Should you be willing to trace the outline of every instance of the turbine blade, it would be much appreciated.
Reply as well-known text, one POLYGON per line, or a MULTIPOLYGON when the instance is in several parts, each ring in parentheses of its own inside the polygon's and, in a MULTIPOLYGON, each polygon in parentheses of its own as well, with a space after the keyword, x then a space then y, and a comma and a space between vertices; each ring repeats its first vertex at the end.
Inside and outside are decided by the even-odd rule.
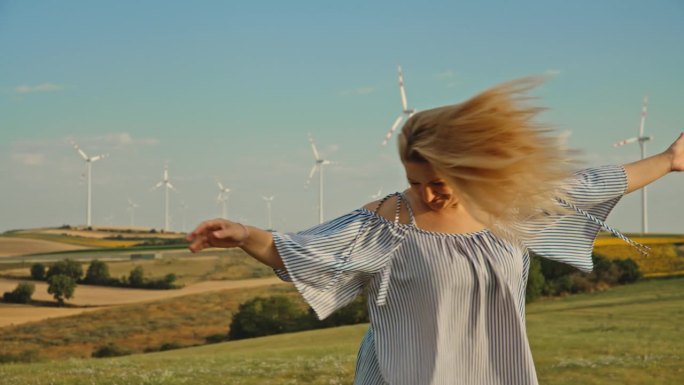
POLYGON ((645 120, 647 115, 648 100, 648 96, 644 96, 642 110, 641 114, 641 118, 639 132, 639 137, 643 137, 644 133, 645 120))
POLYGON ((619 147, 623 146, 627 144, 633 143, 639 140, 639 138, 638 137, 635 137, 624 140, 623 140, 612 145, 615 147, 619 147))
POLYGON ((96 156, 92 158, 91 157, 91 162, 95 162, 95 161, 103 159, 107 157, 109 155, 107 154, 102 154, 97 156, 96 156))
POLYGON ((308 179, 309 180, 313 177, 318 167, 318 164, 315 164, 312 168, 309 174, 308 179))
POLYGON ((83 159, 87 161, 89 159, 87 155, 85 153, 74 141, 70 141, 72 145, 75 149, 82 157, 83 159))
POLYGON ((309 135, 309 139, 313 152, 316 161, 320 160, 319 154, 315 145, 314 139, 310 136, 309 135))
POLYGON ((153 190, 158 188, 162 186, 165 183, 162 181, 158 183, 152 188, 153 190))
POLYGON ((224 190, 224 188, 221 182, 217 182, 218 186, 220 189, 220 190, 224 190))
POLYGON ((395 121, 394 123, 386 135, 385 139, 382 143, 383 146, 387 145, 388 142, 398 127, 401 122, 403 118, 403 115, 400 115, 395 121))
POLYGON ((400 66, 398 66, 399 85, 400 89, 401 99, 402 103, 403 111, 407 111, 408 107, 406 95, 404 87, 403 74, 400 66))

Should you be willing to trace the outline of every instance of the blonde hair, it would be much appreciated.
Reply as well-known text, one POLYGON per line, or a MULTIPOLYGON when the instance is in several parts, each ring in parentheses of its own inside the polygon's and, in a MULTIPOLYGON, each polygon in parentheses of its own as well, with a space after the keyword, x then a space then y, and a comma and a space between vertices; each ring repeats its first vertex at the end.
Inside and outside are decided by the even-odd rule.
POLYGON ((523 78, 495 86, 460 104, 446 106, 419 112, 410 118, 403 127, 398 141, 400 157, 403 162, 427 162, 454 186, 468 212, 499 235, 509 239, 522 236, 518 226, 529 220, 568 211, 557 204, 556 198, 566 199, 562 186, 571 175, 576 163, 571 157, 574 153, 565 147, 559 137, 547 126, 538 123, 533 120, 544 109, 526 104, 531 98, 526 93, 542 81, 538 78, 523 78))

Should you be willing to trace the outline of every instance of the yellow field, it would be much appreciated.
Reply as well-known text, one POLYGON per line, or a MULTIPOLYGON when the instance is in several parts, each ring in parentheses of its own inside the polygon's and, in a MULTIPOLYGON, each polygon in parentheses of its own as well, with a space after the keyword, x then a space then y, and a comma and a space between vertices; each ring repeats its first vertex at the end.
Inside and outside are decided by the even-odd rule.
POLYGON ((638 264, 642 273, 648 277, 658 277, 681 274, 684 270, 684 236, 670 235, 672 236, 649 236, 645 237, 637 236, 629 236, 635 241, 650 247, 650 251, 648 256, 644 256, 637 250, 618 238, 603 236, 596 239, 594 250, 595 253, 606 257, 610 259, 622 259, 631 258, 638 264))

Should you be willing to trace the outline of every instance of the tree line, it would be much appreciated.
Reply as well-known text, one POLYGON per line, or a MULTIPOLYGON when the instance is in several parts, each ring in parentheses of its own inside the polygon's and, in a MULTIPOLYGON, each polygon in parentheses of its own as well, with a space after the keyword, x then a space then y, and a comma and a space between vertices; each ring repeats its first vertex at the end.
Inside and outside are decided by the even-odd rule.
MULTIPOLYGON (((182 286, 175 284, 177 278, 175 274, 171 273, 161 278, 154 279, 145 277, 143 266, 137 266, 130 271, 129 275, 118 278, 110 276, 108 264, 98 259, 91 261, 85 273, 81 263, 70 259, 66 259, 55 263, 48 267, 41 263, 34 263, 30 269, 31 278, 40 281, 46 281, 48 285, 48 291, 60 306, 64 305, 66 300, 74 297, 75 290, 78 284, 149 289, 175 289, 182 286)), ((20 282, 13 291, 3 293, 3 302, 26 304, 32 302, 31 298, 35 291, 35 284, 28 282, 20 282)))

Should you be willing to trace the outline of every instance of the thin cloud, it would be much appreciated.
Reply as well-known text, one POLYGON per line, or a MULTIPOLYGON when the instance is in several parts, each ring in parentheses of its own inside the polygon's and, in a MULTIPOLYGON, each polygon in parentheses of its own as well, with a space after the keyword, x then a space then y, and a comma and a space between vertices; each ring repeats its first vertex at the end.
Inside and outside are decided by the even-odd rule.
POLYGON ((547 76, 552 77, 557 76, 561 74, 561 70, 557 69, 548 69, 543 73, 547 76))
POLYGON ((134 138, 129 132, 115 132, 91 137, 77 138, 69 137, 66 141, 74 140, 76 142, 81 146, 118 147, 137 145, 150 146, 159 144, 159 140, 155 138, 134 138))
POLYGON ((51 92, 63 90, 65 86, 48 82, 47 82, 37 85, 21 85, 14 88, 15 92, 19 94, 25 94, 43 92, 51 92))
POLYGON ((154 138, 133 138, 130 133, 124 132, 119 133, 113 133, 107 134, 103 136, 94 138, 95 141, 99 141, 117 146, 130 145, 154 145, 159 144, 159 140, 154 138))
POLYGON ((437 80, 448 80, 452 79, 456 76, 454 71, 450 69, 441 72, 434 75, 432 76, 437 80))
POLYGON ((369 86, 362 86, 364 87, 359 87, 352 90, 345 90, 340 92, 341 97, 342 96, 357 95, 366 95, 374 92, 375 91, 375 87, 369 86))
POLYGON ((14 153, 10 155, 13 162, 28 166, 41 166, 45 164, 46 158, 44 154, 40 153, 14 153))
POLYGON ((434 79, 440 82, 444 82, 447 88, 451 88, 460 85, 460 80, 452 69, 448 69, 444 71, 433 75, 434 79))

